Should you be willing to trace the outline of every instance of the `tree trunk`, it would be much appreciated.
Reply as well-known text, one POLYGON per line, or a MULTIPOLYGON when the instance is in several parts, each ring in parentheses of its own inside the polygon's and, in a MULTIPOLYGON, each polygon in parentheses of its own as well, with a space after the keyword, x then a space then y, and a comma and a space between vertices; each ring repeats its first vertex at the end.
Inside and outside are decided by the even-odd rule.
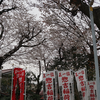
POLYGON ((0 69, 2 69, 2 65, 4 61, 3 57, 0 57, 0 69))

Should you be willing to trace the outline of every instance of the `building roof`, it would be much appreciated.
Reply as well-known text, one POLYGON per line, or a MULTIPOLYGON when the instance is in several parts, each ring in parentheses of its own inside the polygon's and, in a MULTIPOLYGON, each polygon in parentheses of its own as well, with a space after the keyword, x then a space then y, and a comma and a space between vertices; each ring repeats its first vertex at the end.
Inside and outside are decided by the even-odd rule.
POLYGON ((8 74, 12 73, 12 69, 6 69, 2 70, 2 72, 3 76, 4 74, 8 74))

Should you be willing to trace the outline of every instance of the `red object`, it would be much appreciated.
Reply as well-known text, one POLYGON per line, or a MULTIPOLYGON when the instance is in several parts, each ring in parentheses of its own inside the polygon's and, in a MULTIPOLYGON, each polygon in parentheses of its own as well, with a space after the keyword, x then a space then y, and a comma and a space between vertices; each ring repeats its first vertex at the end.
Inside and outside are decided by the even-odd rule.
POLYGON ((95 92, 91 89, 90 92, 91 94, 95 92))
POLYGON ((85 92, 81 93, 83 94, 83 97, 85 97, 85 92))
POLYGON ((95 98, 91 98, 90 100, 95 100, 95 98))
POLYGON ((84 74, 84 71, 82 69, 81 73, 84 74))
MULTIPOLYGON (((24 81, 25 79, 25 70, 24 70, 21 68, 14 68, 14 74, 13 81, 13 85, 12 96, 12 100, 16 100, 16 93, 17 83, 17 79, 19 81, 20 74, 18 74, 24 71, 24 81)), ((19 100, 23 100, 25 99, 21 99, 19 100)), ((20 82, 19 85, 20 87, 20 82)))
POLYGON ((69 76, 70 76, 70 72, 66 72, 66 75, 69 76))
POLYGON ((79 81, 83 81, 84 79, 84 77, 83 76, 79 76, 79 81))
POLYGON ((68 88, 68 83, 64 83, 63 86, 64 88, 68 88))
POLYGON ((43 74, 43 78, 46 78, 45 73, 43 74))
POLYGON ((64 89, 63 92, 65 94, 69 94, 70 93, 69 89, 64 89))
POLYGON ((48 84, 47 86, 48 90, 51 89, 52 89, 52 84, 48 84))
POLYGON ((62 77, 61 72, 59 73, 59 77, 62 77))
POLYGON ((24 92, 25 80, 25 70, 21 70, 23 71, 18 72, 19 76, 18 80, 19 82, 20 91, 20 95, 19 100, 24 100, 24 92))
POLYGON ((64 100, 67 100, 65 99, 70 100, 70 95, 64 95, 64 100))
POLYGON ((47 95, 53 95, 53 90, 48 90, 47 93, 47 95))
POLYGON ((81 87, 81 91, 85 91, 85 86, 83 87, 81 87))
POLYGON ((62 77, 62 82, 68 82, 68 77, 62 77))
POLYGON ((47 100, 53 100, 53 96, 49 96, 47 100))
POLYGON ((78 76, 77 72, 76 74, 75 72, 76 78, 78 76))
POLYGON ((94 86, 92 85, 88 86, 91 88, 89 89, 94 89, 94 86))
POLYGON ((54 73, 52 72, 50 73, 51 77, 54 77, 54 73))
POLYGON ((46 78, 46 85, 48 83, 52 83, 52 78, 46 78))
POLYGON ((84 86, 84 81, 82 81, 80 82, 81 86, 84 86))

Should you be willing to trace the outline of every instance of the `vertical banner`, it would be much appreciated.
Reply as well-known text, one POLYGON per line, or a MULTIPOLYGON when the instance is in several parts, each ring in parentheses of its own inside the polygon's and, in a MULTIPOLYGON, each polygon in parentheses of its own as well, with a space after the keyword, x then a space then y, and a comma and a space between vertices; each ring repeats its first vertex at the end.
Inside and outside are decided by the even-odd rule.
POLYGON ((43 73, 43 96, 44 100, 46 100, 46 73, 43 73))
POLYGON ((56 100, 56 96, 55 85, 55 71, 50 71, 46 73, 46 88, 47 100, 56 100))
POLYGON ((23 71, 19 71, 18 74, 19 77, 18 78, 19 85, 20 89, 20 93, 19 100, 24 100, 24 94, 25 88, 24 90, 25 84, 25 70, 21 70, 23 71))
POLYGON ((74 99, 73 94, 74 94, 73 91, 73 87, 72 89, 73 85, 73 75, 71 70, 66 70, 68 71, 59 71, 58 74, 59 88, 59 90, 60 100, 73 100, 74 99))
POLYGON ((87 83, 88 89, 88 96, 89 100, 97 100, 97 92, 96 81, 88 81, 88 85, 87 83))
POLYGON ((23 69, 19 68, 14 68, 14 72, 13 81, 13 85, 12 96, 12 100, 16 100, 16 92, 17 84, 17 80, 18 76, 17 73, 23 69))
POLYGON ((86 72, 85 73, 86 69, 82 69, 80 70, 75 72, 75 76, 77 84, 78 90, 78 91, 80 94, 80 100, 87 100, 87 85, 86 72))
POLYGON ((12 100, 16 100, 16 93, 17 85, 17 81, 19 77, 19 74, 18 74, 21 70, 22 72, 22 68, 14 68, 14 74, 13 79, 13 83, 12 96, 12 100))

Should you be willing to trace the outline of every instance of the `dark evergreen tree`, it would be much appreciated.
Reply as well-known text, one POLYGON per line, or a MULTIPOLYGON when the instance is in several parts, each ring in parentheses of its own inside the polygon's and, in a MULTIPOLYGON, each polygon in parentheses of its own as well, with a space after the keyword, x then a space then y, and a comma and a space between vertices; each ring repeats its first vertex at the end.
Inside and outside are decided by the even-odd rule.
POLYGON ((94 63, 93 58, 91 58, 89 54, 83 51, 81 53, 76 50, 78 50, 77 47, 73 46, 75 47, 71 47, 71 48, 67 50, 63 47, 62 46, 61 51, 59 47, 59 56, 54 58, 53 62, 49 65, 48 70, 53 70, 57 67, 58 70, 66 70, 73 69, 75 71, 79 70, 77 69, 85 68, 86 66, 87 71, 88 79, 91 80, 93 79, 95 70, 94 69, 94 63))

